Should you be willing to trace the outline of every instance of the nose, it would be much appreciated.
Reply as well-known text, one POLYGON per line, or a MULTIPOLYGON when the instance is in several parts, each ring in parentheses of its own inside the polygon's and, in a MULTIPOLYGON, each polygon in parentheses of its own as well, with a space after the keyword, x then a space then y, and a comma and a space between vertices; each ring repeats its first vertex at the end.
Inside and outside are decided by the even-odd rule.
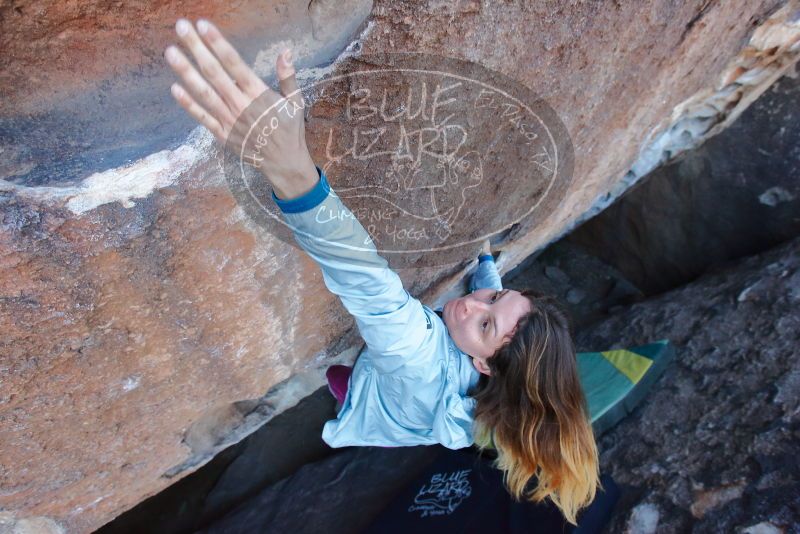
POLYGON ((464 301, 465 315, 468 316, 474 312, 483 310, 489 306, 482 301, 471 296, 468 296, 464 301))

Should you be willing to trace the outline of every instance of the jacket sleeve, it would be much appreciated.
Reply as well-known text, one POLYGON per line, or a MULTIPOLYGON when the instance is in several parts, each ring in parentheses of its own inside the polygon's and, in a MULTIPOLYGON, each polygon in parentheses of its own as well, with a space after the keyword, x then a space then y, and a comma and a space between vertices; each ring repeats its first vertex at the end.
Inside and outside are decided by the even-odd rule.
POLYGON ((405 290, 399 277, 378 253, 369 235, 352 212, 348 210, 337 195, 332 191, 322 170, 318 166, 319 181, 314 189, 300 197, 288 200, 280 200, 273 194, 273 198, 294 235, 299 246, 320 266, 325 284, 330 291, 338 296, 349 313, 354 316, 359 330, 378 366, 385 360, 384 372, 398 368, 398 356, 411 360, 426 337, 428 319, 421 303, 405 290))
POLYGON ((470 281, 469 290, 471 292, 477 289, 489 288, 499 290, 503 289, 500 276, 497 270, 493 256, 489 254, 479 256, 479 264, 470 281))

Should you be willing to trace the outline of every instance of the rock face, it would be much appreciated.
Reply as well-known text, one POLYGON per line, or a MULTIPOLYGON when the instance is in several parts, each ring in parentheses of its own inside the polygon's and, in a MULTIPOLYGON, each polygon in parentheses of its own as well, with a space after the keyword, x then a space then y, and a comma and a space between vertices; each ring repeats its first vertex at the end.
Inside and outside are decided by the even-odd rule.
MULTIPOLYGON (((498 237, 507 271, 615 193, 686 136, 697 141, 744 108, 797 60, 797 3, 765 0, 702 5, 651 1, 624 8, 556 2, 535 7, 476 2, 455 6, 352 2, 333 12, 329 3, 203 4, 186 13, 178 3, 132 4, 112 16, 99 3, 59 4, 40 2, 2 8, 4 101, 0 114, 0 207, 0 351, 0 504, 3 526, 46 525, 51 531, 88 532, 182 477, 322 383, 321 370, 333 361, 353 359, 359 342, 351 320, 324 287, 319 271, 308 258, 253 222, 235 201, 218 169, 221 151, 201 129, 188 134, 190 122, 168 98, 169 73, 160 56, 177 15, 216 20, 266 79, 279 49, 293 45, 303 83, 316 81, 357 63, 359 54, 410 51, 474 61, 535 91, 558 114, 574 146, 574 170, 546 211, 521 220, 498 237), (701 103, 718 106, 697 119, 701 103), (30 37, 36 46, 21 46, 30 37)), ((460 264, 407 268, 400 273, 410 291, 430 302, 440 298, 469 265, 466 257, 460 264)), ((309 109, 308 131, 321 133, 344 101, 331 108, 321 99, 309 109)), ((530 162, 518 157, 496 165, 487 184, 530 172, 530 162)), ((486 213, 502 212, 508 199, 485 195, 486 213)), ((326 164, 328 146, 312 135, 315 162, 326 164)), ((356 177, 368 181, 372 172, 367 165, 356 177)), ((352 177, 331 175, 332 185, 352 177)), ((470 220, 476 231, 486 222, 470 220)))
POLYGON ((683 284, 699 275, 710 265, 749 255, 800 234, 800 220, 797 216, 800 206, 800 121, 800 75, 795 70, 794 77, 785 76, 743 113, 731 127, 678 160, 651 173, 645 182, 632 187, 618 202, 571 233, 567 240, 614 266, 646 294, 654 294, 683 284))
POLYGON ((667 337, 676 345, 676 359, 650 393, 646 403, 600 439, 601 470, 611 473, 624 492, 608 532, 771 532, 795 532, 800 520, 800 467, 796 460, 800 423, 800 361, 795 354, 800 335, 800 238, 777 248, 710 273, 688 285, 626 308, 578 336, 578 347, 629 346, 667 337))

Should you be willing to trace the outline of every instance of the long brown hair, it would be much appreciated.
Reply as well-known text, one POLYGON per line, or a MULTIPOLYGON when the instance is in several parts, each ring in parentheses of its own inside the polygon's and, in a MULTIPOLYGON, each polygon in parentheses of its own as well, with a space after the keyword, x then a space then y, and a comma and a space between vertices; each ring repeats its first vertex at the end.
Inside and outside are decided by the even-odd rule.
POLYGON ((475 423, 476 443, 485 449, 492 440, 497 450, 496 466, 504 471, 504 480, 512 496, 518 500, 524 497, 537 503, 549 497, 569 522, 575 525, 578 511, 593 501, 600 483, 598 453, 579 376, 569 314, 560 302, 554 297, 529 289, 520 292, 531 301, 532 311, 521 318, 512 339, 487 360, 492 375, 482 375, 476 395, 475 423))

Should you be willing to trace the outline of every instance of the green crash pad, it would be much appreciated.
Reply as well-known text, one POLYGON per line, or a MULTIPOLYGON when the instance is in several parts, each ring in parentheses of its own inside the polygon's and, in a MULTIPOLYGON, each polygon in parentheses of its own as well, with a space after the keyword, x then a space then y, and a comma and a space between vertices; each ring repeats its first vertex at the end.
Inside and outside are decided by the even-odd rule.
POLYGON ((596 436, 599 436, 612 427, 635 408, 644 396, 649 388, 658 378, 674 356, 674 349, 667 339, 650 344, 623 349, 598 352, 584 352, 576 354, 580 379, 586 396, 592 424, 596 436))

